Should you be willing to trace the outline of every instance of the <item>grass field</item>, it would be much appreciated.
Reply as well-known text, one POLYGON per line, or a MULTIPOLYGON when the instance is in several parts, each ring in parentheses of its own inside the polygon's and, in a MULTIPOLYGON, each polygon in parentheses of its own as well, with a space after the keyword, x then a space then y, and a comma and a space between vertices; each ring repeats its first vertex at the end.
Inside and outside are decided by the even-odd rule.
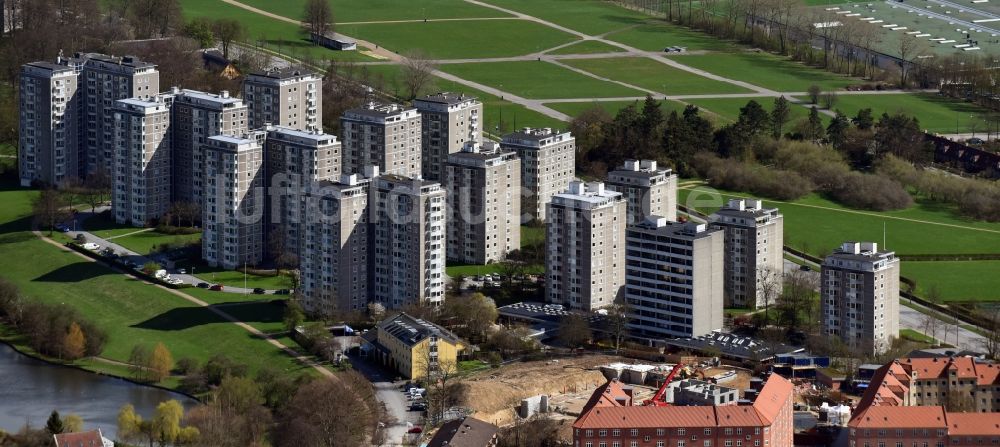
POLYGON ((798 63, 779 56, 763 53, 740 52, 728 54, 694 55, 677 58, 678 62, 722 76, 747 82, 776 91, 805 92, 812 85, 818 85, 824 90, 840 89, 848 85, 860 83, 858 79, 844 77, 798 63))
POLYGON ((335 51, 314 45, 306 39, 299 26, 286 22, 271 18, 225 3, 220 0, 179 0, 182 6, 185 19, 204 17, 212 19, 223 17, 234 19, 246 25, 247 32, 245 42, 262 42, 271 49, 299 58, 306 57, 354 61, 367 60, 375 60, 356 52, 347 52, 335 51))
POLYGON ((900 337, 908 340, 921 343, 932 344, 936 344, 937 340, 931 337, 924 334, 911 329, 902 329, 898 332, 900 337))
MULTIPOLYGON (((452 263, 446 267, 446 274, 451 277, 460 276, 471 276, 501 273, 501 265, 497 263, 485 265, 472 265, 452 263)), ((534 227, 523 225, 521 227, 521 247, 544 243, 545 231, 543 227, 534 227)), ((542 274, 544 271, 544 266, 538 265, 536 266, 528 266, 526 272, 530 274, 542 274)))
MULTIPOLYGON (((196 268, 195 272, 195 276, 211 284, 222 284, 225 286, 244 288, 244 273, 230 270, 214 269, 210 267, 204 266, 196 268)), ((270 290, 283 289, 290 289, 294 285, 290 277, 282 275, 280 276, 267 276, 246 274, 246 287, 251 289, 256 288, 262 288, 270 290)))
MULTIPOLYGON (((646 51, 661 51, 668 46, 680 46, 685 47, 690 51, 706 50, 717 51, 733 51, 736 47, 731 43, 700 32, 676 25, 660 22, 654 22, 633 27, 606 35, 608 39, 628 45, 646 51)), ((678 59, 682 64, 686 56, 678 59)))
POLYGON ((168 243, 175 246, 180 246, 198 242, 201 237, 200 233, 181 235, 171 235, 158 232, 154 230, 136 233, 120 236, 110 240, 110 241, 142 255, 145 255, 156 250, 161 244, 168 243))
MULTIPOLYGON (((255 370, 265 365, 275 366, 283 370, 299 372, 304 369, 287 355, 243 330, 165 290, 123 275, 81 258, 77 254, 61 250, 35 237, 28 231, 30 223, 30 200, 37 192, 6 188, 0 192, 0 199, 5 205, 0 211, 0 245, 4 253, 31 254, 31 262, 23 262, 22 258, 11 256, 0 257, 0 274, 17 285, 26 298, 54 304, 65 304, 73 307, 108 333, 109 339, 102 356, 116 361, 127 361, 132 347, 139 343, 150 344, 161 341, 171 350, 175 359, 190 357, 204 360, 217 353, 223 353, 255 370)), ((252 323, 269 323, 273 316, 245 314, 252 323)))
MULTIPOLYGON (((512 131, 517 127, 564 128, 566 123, 526 108, 488 93, 442 78, 435 78, 433 86, 427 91, 445 91, 469 94, 475 96, 483 103, 484 113, 483 130, 491 133, 512 131), (503 126, 499 126, 501 117, 503 118, 503 126)), ((366 68, 370 71, 381 74, 390 83, 401 87, 400 69, 399 65, 373 65, 366 68)))
POLYGON ((440 70, 470 80, 516 94, 523 97, 540 99, 559 98, 643 96, 643 92, 612 83, 599 80, 546 62, 530 61, 520 61, 518 62, 503 62, 441 65, 440 70))
POLYGON ((942 301, 1000 301, 1000 261, 928 261, 926 262, 904 262, 902 266, 902 275, 915 280, 917 284, 917 294, 922 297, 927 297, 931 290, 935 288, 942 301))
POLYGON ((565 60, 561 62, 597 75, 668 95, 729 93, 745 93, 750 91, 742 87, 728 83, 710 79, 675 68, 648 58, 607 58, 603 59, 589 59, 565 60))
POLYGON ((575 40, 576 36, 533 22, 513 19, 509 20, 429 22, 343 25, 337 27, 338 32, 357 38, 364 39, 402 54, 412 50, 420 50, 430 57, 441 59, 504 57, 523 55, 539 52, 575 40))
POLYGON ((641 13, 621 8, 602 0, 485 0, 488 3, 531 15, 562 26, 584 33, 594 35, 601 34, 644 23, 650 17, 641 13))
MULTIPOLYGON (((329 0, 333 12, 337 23, 363 21, 413 20, 434 19, 505 17, 509 15, 495 9, 483 7, 459 0, 422 0, 418 2, 410 0, 329 0)), ((303 17, 306 0, 241 0, 241 2, 254 7, 288 17, 301 19, 303 17)))
MULTIPOLYGON (((773 109, 774 98, 770 97, 762 97, 758 98, 725 98, 693 99, 687 101, 702 109, 713 113, 730 122, 735 122, 738 118, 740 109, 745 106, 751 100, 756 100, 763 108, 769 112, 773 109)), ((809 109, 795 104, 789 104, 790 116, 788 124, 784 127, 786 132, 791 130, 797 121, 808 118, 809 113, 809 109)), ((821 113, 819 114, 825 125, 829 123, 831 117, 821 113)))
MULTIPOLYGON (((634 105, 640 110, 644 101, 599 101, 564 103, 547 103, 544 105, 574 117, 594 107, 600 107, 607 111, 611 116, 615 116, 620 110, 630 105, 634 105)), ((684 112, 685 104, 677 101, 669 100, 660 100, 660 107, 667 116, 671 111, 684 112)))
POLYGON ((970 132, 974 131, 986 133, 986 119, 990 119, 991 125, 995 126, 992 120, 998 116, 974 104, 929 93, 918 94, 868 95, 840 95, 833 108, 841 111, 849 116, 854 116, 861 108, 871 108, 876 119, 884 113, 900 112, 917 117, 922 128, 934 132, 943 133, 970 132))
POLYGON ((601 53, 624 52, 625 50, 602 42, 591 40, 584 40, 559 49, 545 52, 547 54, 554 55, 577 54, 594 54, 601 53))
MULTIPOLYGON (((978 231, 974 228, 985 228, 1000 232, 1000 225, 983 222, 970 223, 931 203, 919 203, 906 210, 883 212, 853 211, 815 195, 811 195, 790 203, 764 200, 766 205, 778 207, 784 216, 785 244, 819 256, 827 254, 845 241, 854 240, 883 242, 883 223, 887 248, 901 254, 951 254, 974 253, 1000 253, 1000 233, 978 231), (922 220, 930 223, 894 219, 890 217, 922 220), (934 223, 939 223, 973 228, 957 228, 934 223)), ((731 197, 747 197, 747 194, 724 193, 713 198, 708 189, 698 188, 697 202, 690 201, 692 193, 690 189, 679 189, 679 203, 694 206, 704 212, 710 212, 722 205, 722 201, 731 197)))

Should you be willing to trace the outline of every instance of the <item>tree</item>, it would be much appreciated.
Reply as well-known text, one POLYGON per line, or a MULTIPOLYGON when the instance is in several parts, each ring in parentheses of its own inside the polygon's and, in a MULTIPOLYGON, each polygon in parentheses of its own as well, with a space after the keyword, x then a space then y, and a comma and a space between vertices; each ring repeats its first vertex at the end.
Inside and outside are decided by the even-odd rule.
POLYGON ((161 341, 155 346, 149 359, 148 369, 152 375, 152 379, 155 383, 161 381, 170 375, 170 371, 173 369, 174 363, 171 353, 161 341))
POLYGON ((812 272, 794 271, 784 275, 784 284, 776 303, 776 308, 779 314, 779 320, 782 327, 789 331, 807 330, 819 327, 818 316, 814 314, 818 304, 816 291, 818 287, 817 278, 812 272))
POLYGON ((224 58, 229 60, 229 51, 233 42, 242 39, 245 35, 245 28, 242 22, 235 19, 221 18, 223 19, 216 19, 212 24, 212 31, 214 36, 221 43, 224 58))
POLYGON ((777 139, 781 137, 783 133, 783 128, 790 118, 790 109, 788 100, 784 96, 780 96, 775 99, 773 108, 771 114, 772 136, 777 139))
POLYGON ((823 94, 823 99, 825 109, 831 110, 836 103, 838 98, 835 92, 830 91, 823 94))
POLYGON ((147 346, 140 344, 136 344, 133 348, 130 354, 129 361, 129 368, 136 380, 142 381, 146 379, 147 376, 146 371, 149 360, 152 354, 147 346))
POLYGON ((922 314, 921 318, 921 322, 922 332, 927 335, 937 340, 937 333, 939 326, 940 321, 934 316, 930 314, 922 314))
POLYGON ((141 416, 135 413, 135 410, 132 404, 125 404, 120 408, 117 419, 117 433, 119 438, 127 442, 137 439, 141 433, 141 429, 143 421, 141 416))
POLYGON ((379 411, 370 404, 376 401, 371 384, 356 372, 350 371, 338 375, 338 379, 328 378, 317 379, 302 386, 282 411, 275 432, 274 445, 324 447, 363 445, 367 436, 375 427, 380 418, 379 411))
POLYGON ((210 19, 202 17, 192 20, 185 25, 183 32, 183 34, 195 40, 201 48, 206 48, 211 47, 215 40, 212 30, 212 23, 210 19))
POLYGON ((809 113, 806 128, 803 136, 808 140, 816 142, 823 138, 824 130, 821 119, 819 116, 818 110, 816 106, 812 106, 809 113))
POLYGON ((899 85, 902 88, 907 88, 909 73, 917 57, 922 55, 928 49, 922 38, 918 38, 911 34, 903 34, 900 38, 898 46, 900 72, 899 85))
POLYGON ((68 414, 63 420, 64 429, 66 433, 70 433, 81 432, 84 428, 84 424, 83 420, 79 415, 75 414, 68 414))
POLYGON ((756 276, 756 289, 754 292, 755 308, 763 308, 764 312, 764 324, 765 326, 770 322, 769 315, 770 308, 775 302, 780 295, 782 290, 782 271, 769 266, 764 266, 757 269, 756 276))
POLYGON ((184 414, 184 410, 180 403, 176 400, 168 400, 157 405, 152 422, 152 430, 153 438, 157 440, 162 445, 174 444, 179 437, 181 429, 180 424, 184 414))
POLYGON ((558 334, 559 340, 568 347, 573 348, 581 346, 592 338, 592 332, 588 322, 584 317, 576 313, 571 313, 561 318, 558 334))
POLYGON ((96 207, 102 204, 110 197, 112 186, 112 180, 109 174, 103 169, 99 169, 87 176, 83 184, 83 197, 91 207, 92 213, 96 212, 96 207))
POLYGON ((298 300, 293 299, 286 301, 283 319, 284 326, 288 332, 292 332, 305 321, 305 316, 300 304, 299 304, 298 300))
POLYGON ((74 360, 83 357, 86 351, 86 339, 84 334, 80 327, 76 322, 72 322, 63 340, 63 346, 64 358, 68 360, 74 360))
POLYGON ((411 100, 422 94, 434 84, 434 76, 433 74, 436 70, 436 65, 422 50, 413 50, 404 55, 402 63, 402 79, 405 89, 406 99, 411 100))
POLYGON ((871 108, 864 108, 859 110, 854 118, 852 118, 852 122, 858 129, 863 130, 867 130, 873 127, 875 122, 871 108))
POLYGON ((333 31, 333 17, 328 0, 308 0, 305 5, 304 20, 303 25, 310 38, 315 42, 319 42, 320 38, 333 31))
POLYGON ((987 321, 987 325, 983 328, 986 332, 981 342, 983 348, 987 357, 996 360, 1000 360, 1000 307, 994 307, 987 309, 982 309, 980 313, 987 321))
POLYGON ((58 411, 53 411, 50 415, 46 423, 46 431, 53 435, 60 434, 64 432, 65 428, 63 422, 60 417, 58 411))
POLYGON ((71 216, 70 212, 66 209, 67 205, 65 197, 54 189, 48 188, 42 190, 38 196, 33 200, 33 212, 35 224, 47 228, 50 237, 55 226, 69 219, 71 216))
POLYGON ((828 140, 834 148, 840 149, 846 138, 846 133, 850 126, 850 123, 846 116, 838 110, 835 116, 827 127, 826 132, 828 140))
POLYGON ((385 316, 386 311, 385 307, 381 304, 377 302, 373 302, 368 304, 368 313, 373 322, 377 322, 382 320, 385 316))
POLYGON ((148 275, 152 275, 163 267, 161 265, 153 261, 147 261, 142 268, 143 273, 148 275))
POLYGON ((620 352, 621 343, 623 342, 628 334, 629 330, 628 324, 629 320, 628 316, 629 312, 629 308, 628 303, 623 301, 622 303, 617 303, 612 305, 607 308, 608 324, 608 329, 615 347, 616 355, 620 352))
POLYGON ((807 93, 810 99, 810 103, 815 105, 818 104, 821 92, 822 92, 820 86, 814 84, 809 86, 807 93))
POLYGON ((463 297, 456 297, 445 302, 442 312, 448 318, 457 322, 457 332, 466 337, 483 340, 487 331, 496 321, 498 314, 495 302, 481 293, 476 293, 463 297))

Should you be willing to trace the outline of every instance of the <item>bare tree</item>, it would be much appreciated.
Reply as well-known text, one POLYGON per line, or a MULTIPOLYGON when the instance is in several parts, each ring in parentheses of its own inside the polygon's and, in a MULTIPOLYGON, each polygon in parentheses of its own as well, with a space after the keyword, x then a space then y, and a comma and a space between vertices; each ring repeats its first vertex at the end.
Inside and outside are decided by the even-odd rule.
POLYGON ((908 78, 910 70, 915 60, 925 52, 927 48, 922 39, 917 38, 913 35, 909 34, 903 34, 900 39, 898 48, 900 60, 900 79, 899 84, 901 88, 906 88, 908 84, 908 78))
POLYGON ((764 309, 764 325, 769 324, 769 310, 772 304, 776 302, 782 291, 783 272, 770 266, 765 266, 758 269, 756 276, 755 307, 764 309))
POLYGON ((423 52, 419 50, 414 50, 405 55, 403 62, 402 73, 402 81, 406 90, 407 99, 412 100, 433 86, 433 82, 434 77, 433 73, 436 69, 436 64, 423 52))
POLYGON ((43 227, 47 227, 48 234, 51 235, 55 226, 70 218, 70 214, 66 207, 66 201, 61 193, 54 189, 43 189, 33 203, 33 211, 35 224, 43 227))
POLYGON ((328 0, 308 0, 305 6, 303 27, 313 41, 316 42, 322 37, 333 31, 333 15, 328 0))
POLYGON ((628 303, 623 301, 622 303, 617 303, 612 305, 607 308, 608 314, 608 329, 614 343, 616 354, 620 352, 620 347, 628 333, 628 318, 629 308, 628 303))
POLYGON ((234 19, 228 19, 224 18, 213 21, 212 31, 222 47, 223 57, 229 60, 229 51, 232 43, 245 37, 245 28, 242 22, 234 19))
POLYGON ((981 310, 981 315, 988 319, 988 326, 983 328, 986 332, 981 344, 986 353, 989 358, 996 360, 1000 359, 1000 307, 993 306, 991 310, 981 310))
POLYGON ((438 357, 437 352, 432 350, 429 346, 423 349, 419 349, 414 364, 421 375, 420 380, 427 385, 427 393, 428 413, 434 423, 440 421, 447 410, 458 402, 458 398, 461 392, 461 388, 455 380, 458 370, 457 363, 453 360, 445 360, 438 357))
POLYGON ((932 315, 928 314, 922 314, 921 321, 921 325, 924 334, 929 336, 937 341, 937 333, 939 325, 939 320, 932 315))

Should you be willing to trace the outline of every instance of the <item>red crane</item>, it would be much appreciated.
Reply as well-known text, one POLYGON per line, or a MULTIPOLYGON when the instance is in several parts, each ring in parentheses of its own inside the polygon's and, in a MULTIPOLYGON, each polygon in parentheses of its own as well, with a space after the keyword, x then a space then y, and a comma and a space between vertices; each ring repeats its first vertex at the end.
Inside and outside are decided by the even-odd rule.
POLYGON ((669 403, 663 400, 668 386, 676 375, 680 372, 684 365, 678 362, 674 367, 664 380, 664 381, 652 398, 643 401, 643 406, 669 406, 669 403))

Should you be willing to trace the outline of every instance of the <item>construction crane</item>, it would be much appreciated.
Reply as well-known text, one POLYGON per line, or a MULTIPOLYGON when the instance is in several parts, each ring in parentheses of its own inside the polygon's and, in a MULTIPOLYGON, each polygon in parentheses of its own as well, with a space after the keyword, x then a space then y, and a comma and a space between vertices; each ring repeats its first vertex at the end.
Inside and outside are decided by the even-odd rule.
POLYGON ((664 400, 665 393, 668 386, 676 375, 683 369, 684 365, 680 363, 677 363, 665 378, 664 381, 652 398, 643 401, 643 406, 669 406, 670 404, 664 400))

